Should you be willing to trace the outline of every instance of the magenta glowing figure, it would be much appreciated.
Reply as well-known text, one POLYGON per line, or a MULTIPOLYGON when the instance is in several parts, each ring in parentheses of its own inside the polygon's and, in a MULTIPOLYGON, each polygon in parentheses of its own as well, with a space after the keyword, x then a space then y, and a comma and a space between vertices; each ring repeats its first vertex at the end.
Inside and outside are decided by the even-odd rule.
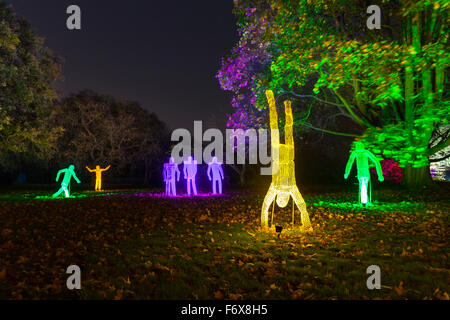
POLYGON ((194 195, 197 195, 197 190, 196 185, 195 178, 197 171, 197 161, 193 160, 192 156, 189 156, 187 161, 184 161, 184 168, 183 166, 184 178, 186 179, 187 187, 187 191, 188 195, 191 195, 191 184, 193 191, 194 195))
POLYGON ((163 174, 163 178, 165 182, 166 186, 166 196, 176 196, 176 183, 175 178, 178 182, 180 177, 180 172, 178 169, 178 165, 174 162, 174 158, 170 156, 169 163, 164 164, 163 174))
POLYGON ((217 183, 219 190, 219 194, 222 194, 222 181, 224 178, 224 176, 222 168, 222 163, 218 162, 218 161, 217 157, 213 157, 211 162, 208 165, 207 173, 209 180, 213 182, 212 183, 213 194, 216 194, 216 183, 217 183), (211 170, 212 172, 212 178, 211 175, 211 170))

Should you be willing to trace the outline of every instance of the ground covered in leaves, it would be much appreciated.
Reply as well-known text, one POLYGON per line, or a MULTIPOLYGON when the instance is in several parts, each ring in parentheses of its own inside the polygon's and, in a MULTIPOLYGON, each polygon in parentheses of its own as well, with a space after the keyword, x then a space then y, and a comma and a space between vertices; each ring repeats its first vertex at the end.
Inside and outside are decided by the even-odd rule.
POLYGON ((133 191, 96 195, 81 192, 75 199, 49 200, 42 196, 25 193, 0 197, 0 299, 273 299, 448 299, 450 274, 448 237, 450 204, 448 193, 423 195, 422 199, 414 200, 406 192, 383 190, 374 192, 375 205, 369 209, 354 206, 355 192, 328 192, 319 190, 303 190, 314 231, 308 234, 289 225, 292 208, 290 202, 285 209, 275 208, 274 224, 284 226, 279 239, 274 230, 264 231, 259 228, 261 206, 264 193, 237 192, 215 197, 180 198, 170 199, 143 191, 133 191), (73 264, 80 266, 82 274, 82 290, 68 290, 66 268, 73 264), (381 290, 368 290, 366 268, 377 264, 381 269, 381 290))

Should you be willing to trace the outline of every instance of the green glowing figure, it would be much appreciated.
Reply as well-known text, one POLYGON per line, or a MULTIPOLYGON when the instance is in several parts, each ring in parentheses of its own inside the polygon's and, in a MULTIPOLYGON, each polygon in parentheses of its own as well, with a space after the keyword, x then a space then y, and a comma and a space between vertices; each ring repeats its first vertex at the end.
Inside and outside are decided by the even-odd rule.
POLYGON ((384 181, 384 179, 380 163, 373 153, 365 149, 363 142, 359 141, 356 141, 354 150, 352 151, 349 159, 347 163, 345 171, 344 178, 347 179, 356 157, 357 176, 359 183, 359 198, 360 204, 365 205, 371 205, 371 188, 370 181, 369 162, 369 158, 375 165, 375 166, 379 181, 384 181))
POLYGON ((80 181, 77 177, 74 171, 74 165, 71 165, 67 168, 59 170, 56 177, 56 181, 58 181, 61 173, 64 173, 64 177, 61 184, 61 188, 52 196, 54 198, 58 196, 64 191, 65 195, 66 198, 70 197, 70 182, 72 177, 78 182, 76 183, 80 183, 80 181))

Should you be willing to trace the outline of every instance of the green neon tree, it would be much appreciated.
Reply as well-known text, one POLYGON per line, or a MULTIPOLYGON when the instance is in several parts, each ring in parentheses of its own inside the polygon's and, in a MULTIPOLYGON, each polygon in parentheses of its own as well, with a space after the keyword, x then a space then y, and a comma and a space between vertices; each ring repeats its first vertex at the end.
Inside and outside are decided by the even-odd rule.
MULTIPOLYGON (((450 4, 449 0, 405 1, 386 0, 380 5, 383 13, 381 29, 374 30, 365 27, 369 14, 365 15, 367 4, 356 0, 317 0, 236 0, 235 9, 243 30, 240 45, 245 38, 259 39, 271 58, 270 72, 263 68, 251 69, 245 79, 252 79, 256 96, 255 108, 264 108, 265 100, 262 90, 270 87, 279 96, 284 94, 308 103, 296 104, 306 106, 312 101, 311 115, 320 114, 325 107, 334 114, 316 121, 313 116, 294 122, 294 128, 301 126, 311 129, 337 135, 360 137, 373 152, 397 161, 405 170, 405 182, 409 187, 422 186, 431 182, 429 171, 429 158, 450 145, 450 105, 448 85, 450 24, 450 4), (432 145, 430 141, 437 131, 443 131, 442 139, 432 145), (360 130, 353 130, 351 126, 332 126, 336 124, 345 124, 350 120, 360 130)), ((238 73, 238 81, 242 76, 238 73)))
POLYGON ((67 168, 59 170, 56 177, 56 181, 58 181, 61 173, 64 173, 64 177, 61 184, 61 188, 55 193, 54 193, 52 197, 54 198, 58 196, 64 191, 64 193, 66 198, 70 197, 70 182, 72 177, 78 182, 76 183, 80 183, 80 181, 77 177, 74 171, 75 165, 71 165, 67 168))
POLYGON ((356 141, 354 150, 352 151, 346 166, 344 178, 347 179, 356 158, 357 176, 359 183, 359 200, 361 205, 371 205, 371 187, 370 182, 369 159, 373 162, 375 166, 379 181, 384 181, 381 165, 379 161, 373 153, 365 149, 364 144, 360 141, 356 141))

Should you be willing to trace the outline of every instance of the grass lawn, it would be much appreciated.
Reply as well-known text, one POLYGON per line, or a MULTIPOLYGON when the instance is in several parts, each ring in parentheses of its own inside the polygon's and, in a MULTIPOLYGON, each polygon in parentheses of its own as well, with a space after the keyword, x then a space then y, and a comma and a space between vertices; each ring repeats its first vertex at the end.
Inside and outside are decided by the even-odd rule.
MULTIPOLYGON (((291 201, 285 209, 275 208, 274 223, 284 227, 279 239, 274 230, 264 231, 259 228, 261 206, 264 193, 237 192, 215 197, 180 198, 170 199, 142 192, 124 191, 108 195, 103 194, 96 196, 91 192, 79 192, 74 199, 49 200, 37 193, 10 194, 0 197, 0 299, 9 299, 202 299, 448 299, 450 277, 448 240, 450 201, 447 193, 424 196, 420 201, 410 199, 406 193, 392 190, 374 191, 375 206, 368 208, 354 206, 355 192, 320 192, 307 189, 304 193, 314 231, 306 234, 290 226, 291 201), (72 264, 80 266, 82 273, 82 290, 68 290, 66 268, 72 264), (381 269, 381 290, 368 290, 366 268, 377 264, 381 269)), ((297 222, 300 214, 296 211, 297 222)))

